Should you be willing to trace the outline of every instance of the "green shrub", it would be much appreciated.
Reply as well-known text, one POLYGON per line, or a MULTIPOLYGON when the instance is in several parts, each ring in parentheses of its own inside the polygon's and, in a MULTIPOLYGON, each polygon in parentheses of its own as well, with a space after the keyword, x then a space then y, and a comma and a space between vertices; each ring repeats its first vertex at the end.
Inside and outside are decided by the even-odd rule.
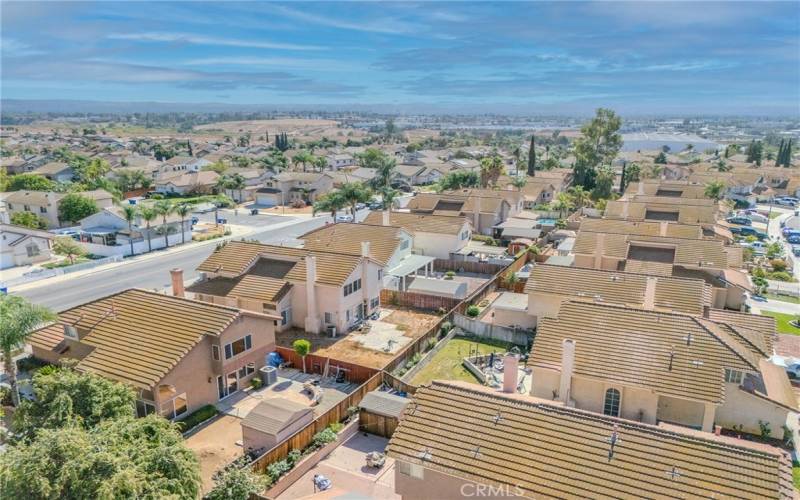
POLYGON ((320 448, 336 440, 337 436, 336 432, 329 428, 327 428, 314 435, 312 442, 315 448, 320 448))
POLYGON ((434 338, 430 338, 427 342, 425 348, 426 351, 430 351, 431 350, 436 346, 437 342, 438 341, 434 338))
POLYGON ((448 280, 452 280, 456 274, 454 271, 447 271, 445 274, 445 275, 444 279, 448 280))
POLYGON ((441 325, 440 334, 443 336, 447 334, 453 327, 452 323, 448 321, 446 322, 445 322, 441 325))
POLYGON ((759 423, 760 434, 761 438, 764 439, 770 438, 771 433, 770 423, 766 422, 759 420, 758 425, 759 423))
POLYGON ((328 427, 330 429, 334 432, 338 434, 344 428, 344 424, 339 422, 333 422, 335 423, 331 423, 328 427))
POLYGON ((415 365, 420 362, 421 356, 419 352, 418 352, 414 354, 411 359, 411 363, 412 363, 415 365))
POLYGON ((181 432, 185 432, 210 419, 217 415, 219 411, 214 405, 206 405, 197 410, 178 422, 177 423, 178 427, 181 432))
POLYGON ((289 461, 285 459, 274 462, 267 467, 267 474, 273 483, 277 482, 280 477, 292 469, 293 465, 288 462, 289 461))
POLYGON ((347 408, 347 418, 349 419, 353 417, 359 413, 359 409, 358 406, 351 406, 347 408))
POLYGON ((472 305, 467 308, 466 313, 470 318, 475 318, 480 314, 480 310, 478 306, 472 305))
POLYGON ((781 272, 775 272, 769 273, 767 277, 772 280, 778 281, 789 282, 794 281, 794 277, 787 272, 783 271, 781 272))
POLYGON ((302 454, 301 450, 295 449, 288 453, 288 455, 286 459, 291 466, 293 467, 299 461, 302 456, 302 454))
POLYGON ((12 403, 11 390, 9 387, 0 387, 0 406, 12 406, 13 402, 12 403))
POLYGON ((256 390, 261 388, 263 384, 262 380, 258 377, 254 377, 250 380, 250 384, 253 389, 256 390))
POLYGON ((787 262, 781 259, 774 259, 770 261, 771 268, 772 266, 773 271, 777 272, 781 272, 786 271, 787 267, 787 262))

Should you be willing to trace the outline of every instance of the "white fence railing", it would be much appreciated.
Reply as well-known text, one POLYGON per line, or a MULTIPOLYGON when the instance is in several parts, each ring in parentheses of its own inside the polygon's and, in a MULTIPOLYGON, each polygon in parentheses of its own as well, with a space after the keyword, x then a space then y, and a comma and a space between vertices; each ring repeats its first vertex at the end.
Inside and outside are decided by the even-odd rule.
POLYGON ((53 277, 72 273, 96 267, 113 262, 119 262, 123 260, 123 255, 116 255, 73 265, 61 268, 51 269, 43 269, 29 272, 17 278, 1 281, 0 285, 9 288, 53 277))

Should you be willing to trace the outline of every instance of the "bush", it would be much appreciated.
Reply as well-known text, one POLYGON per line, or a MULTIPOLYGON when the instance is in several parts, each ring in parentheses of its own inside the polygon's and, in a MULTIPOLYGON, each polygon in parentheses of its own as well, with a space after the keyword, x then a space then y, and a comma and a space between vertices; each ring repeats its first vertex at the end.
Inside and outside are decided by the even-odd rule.
POLYGON ((454 271, 446 271, 444 279, 447 280, 452 280, 456 274, 454 271))
POLYGON ((257 390, 261 388, 263 384, 262 380, 257 375, 250 380, 250 386, 255 390, 257 390))
POLYGON ((338 434, 344 428, 344 424, 339 422, 335 422, 330 424, 328 428, 332 430, 334 432, 338 434))
POLYGON ((288 455, 286 459, 292 467, 298 462, 302 456, 302 452, 298 449, 294 449, 288 453, 288 455))
POLYGON ((789 282, 794 281, 794 277, 787 272, 783 271, 784 272, 775 272, 769 273, 767 277, 772 280, 778 281, 789 282))
POLYGON ((292 469, 293 465, 289 463, 290 462, 285 459, 274 462, 267 467, 267 473, 272 483, 277 482, 280 477, 292 469))
POLYGON ((312 442, 315 448, 320 448, 336 440, 337 436, 336 432, 329 428, 327 428, 314 435, 312 442))
POLYGON ((185 432, 210 419, 217 415, 219 412, 215 406, 211 405, 206 405, 176 423, 181 432, 185 432))
MULTIPOLYGON (((34 357, 30 356, 17 360, 17 367, 19 371, 31 372, 38 371, 46 367, 50 367, 52 370, 56 370, 58 368, 49 364, 44 361, 34 357)), ((48 374, 53 372, 47 371, 48 374)))
POLYGON ((410 361, 412 363, 415 365, 420 362, 421 356, 419 352, 416 352, 412 357, 410 361))
POLYGON ((453 327, 452 323, 448 322, 445 322, 441 325, 440 334, 442 336, 446 335, 453 327))
POLYGON ((351 406, 347 408, 347 420, 351 419, 359 413, 359 409, 358 406, 351 406))
POLYGON ((0 387, 0 406, 12 406, 13 402, 12 403, 11 390, 9 387, 0 387))
POLYGON ((428 351, 432 350, 436 345, 438 341, 434 338, 430 338, 426 343, 425 350, 428 351))
POLYGON ((772 266, 773 271, 777 272, 781 272, 786 271, 787 267, 787 262, 781 259, 774 259, 770 261, 771 268, 772 266))
POLYGON ((475 318, 480 314, 480 310, 478 306, 472 305, 467 308, 466 313, 470 318, 475 318))

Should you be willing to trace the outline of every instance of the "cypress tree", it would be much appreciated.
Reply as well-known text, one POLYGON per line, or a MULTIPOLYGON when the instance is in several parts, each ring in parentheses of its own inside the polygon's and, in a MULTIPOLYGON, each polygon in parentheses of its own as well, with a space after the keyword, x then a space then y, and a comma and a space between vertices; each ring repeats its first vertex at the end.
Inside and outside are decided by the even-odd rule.
POLYGON ((775 165, 776 167, 781 165, 782 163, 783 154, 784 146, 784 139, 781 139, 775 161, 775 165))
POLYGON ((787 143, 786 148, 785 146, 784 156, 783 167, 787 167, 786 168, 790 167, 791 162, 792 148, 792 139, 790 138, 787 143))
POLYGON ((532 134, 529 151, 528 165, 527 172, 529 176, 535 176, 536 157, 535 148, 535 135, 533 132, 532 134))
POLYGON ((620 193, 624 193, 626 186, 626 174, 627 162, 623 160, 622 171, 620 181, 620 193))

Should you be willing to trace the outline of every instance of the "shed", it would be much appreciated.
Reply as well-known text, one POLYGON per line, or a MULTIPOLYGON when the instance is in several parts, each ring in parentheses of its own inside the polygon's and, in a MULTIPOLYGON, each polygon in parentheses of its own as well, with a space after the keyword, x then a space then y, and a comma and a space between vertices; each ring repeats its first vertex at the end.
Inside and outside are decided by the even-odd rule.
POLYGON ((376 390, 366 394, 359 404, 360 413, 359 418, 359 426, 362 431, 388 438, 390 438, 397 426, 406 406, 411 401, 407 398, 390 392, 376 390))
POLYGON ((312 422, 314 418, 313 408, 284 398, 270 398, 261 402, 250 411, 241 422, 244 451, 261 449, 268 450, 292 435, 296 432, 312 422))
POLYGON ((407 288, 407 291, 417 293, 429 295, 446 297, 458 299, 466 298, 468 289, 467 283, 461 281, 416 277, 407 288))

